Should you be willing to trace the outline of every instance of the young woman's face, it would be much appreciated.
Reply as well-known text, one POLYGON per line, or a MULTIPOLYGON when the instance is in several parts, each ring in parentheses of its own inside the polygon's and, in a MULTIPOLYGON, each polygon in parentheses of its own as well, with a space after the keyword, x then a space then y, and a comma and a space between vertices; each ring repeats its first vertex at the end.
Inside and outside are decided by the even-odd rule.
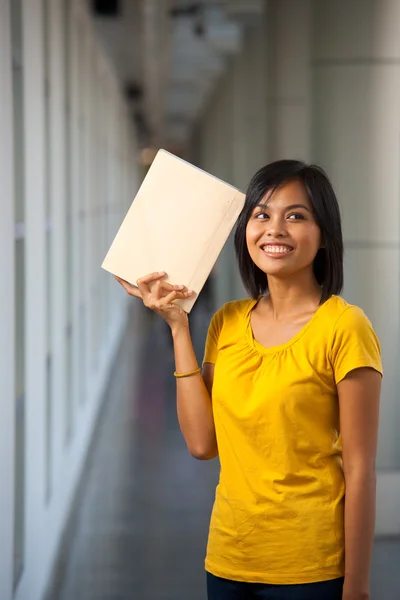
POLYGON ((246 238, 248 250, 251 258, 258 268, 268 275, 286 277, 308 268, 312 269, 314 259, 321 245, 321 233, 314 216, 312 206, 302 182, 298 180, 293 180, 276 189, 272 194, 268 192, 254 210, 249 219, 246 230, 246 238))

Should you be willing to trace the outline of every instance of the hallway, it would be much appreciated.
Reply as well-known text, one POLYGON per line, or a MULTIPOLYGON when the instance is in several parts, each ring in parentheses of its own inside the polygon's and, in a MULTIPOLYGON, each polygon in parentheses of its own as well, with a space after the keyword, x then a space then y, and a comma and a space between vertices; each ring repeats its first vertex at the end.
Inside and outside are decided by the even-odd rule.
MULTIPOLYGON (((88 462, 66 554, 63 560, 52 600, 122 600, 136 598, 144 600, 179 599, 204 600, 204 574, 203 565, 209 518, 217 476, 218 462, 199 462, 189 455, 177 425, 174 395, 173 363, 168 331, 161 322, 139 309, 136 318, 132 318, 114 368, 114 376, 108 387, 95 441, 88 462), (136 323, 143 328, 138 338, 136 323)), ((197 343, 196 350, 201 361, 202 343, 197 343)))
MULTIPOLYGON (((200 462, 190 457, 180 433, 176 419, 172 354, 168 331, 162 322, 140 308, 133 315, 115 363, 112 379, 109 383, 96 435, 85 469, 84 481, 79 494, 68 538, 49 600, 205 600, 205 581, 203 565, 209 517, 218 473, 218 461, 200 462)), ((375 547, 372 600, 399 600, 399 581, 396 566, 400 564, 400 541, 378 541, 375 547)), ((197 355, 200 362, 209 313, 199 304, 193 314, 192 325, 197 355)))

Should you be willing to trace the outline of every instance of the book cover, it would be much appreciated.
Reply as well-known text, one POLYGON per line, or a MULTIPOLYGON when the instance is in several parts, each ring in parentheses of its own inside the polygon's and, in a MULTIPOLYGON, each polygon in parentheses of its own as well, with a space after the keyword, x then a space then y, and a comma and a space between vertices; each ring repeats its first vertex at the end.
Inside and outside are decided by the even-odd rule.
POLYGON ((195 292, 191 298, 176 301, 186 312, 190 312, 226 241, 243 207, 245 198, 244 193, 225 182, 164 150, 159 150, 128 211, 102 264, 102 268, 133 284, 142 276, 158 271, 167 272, 166 281, 178 285, 185 285, 195 292))

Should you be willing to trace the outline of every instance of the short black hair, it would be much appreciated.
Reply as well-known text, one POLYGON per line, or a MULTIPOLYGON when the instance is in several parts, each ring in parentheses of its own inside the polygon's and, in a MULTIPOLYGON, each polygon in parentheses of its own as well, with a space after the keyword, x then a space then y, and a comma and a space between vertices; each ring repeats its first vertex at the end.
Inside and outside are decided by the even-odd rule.
POLYGON ((237 222, 234 239, 235 249, 239 268, 242 281, 247 292, 255 299, 264 294, 268 291, 268 283, 266 275, 253 262, 248 251, 246 239, 246 230, 247 224, 256 206, 260 203, 267 192, 272 192, 283 184, 297 179, 302 182, 311 202, 316 220, 321 232, 322 240, 324 247, 318 250, 313 266, 316 279, 322 289, 321 304, 334 294, 339 294, 343 287, 343 242, 340 211, 337 199, 331 183, 325 171, 317 165, 309 165, 299 160, 279 160, 259 169, 252 178, 247 188, 245 203, 237 222))

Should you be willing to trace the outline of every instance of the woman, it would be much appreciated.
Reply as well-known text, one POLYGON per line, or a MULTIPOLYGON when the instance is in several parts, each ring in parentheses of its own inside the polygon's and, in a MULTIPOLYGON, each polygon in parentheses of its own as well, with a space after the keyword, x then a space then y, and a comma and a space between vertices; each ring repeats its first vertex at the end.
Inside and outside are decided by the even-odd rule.
POLYGON ((164 272, 140 278, 136 288, 119 279, 126 290, 164 318, 171 327, 176 364, 178 419, 190 453, 200 459, 220 458, 221 470, 210 526, 206 563, 208 600, 238 600, 256 598, 275 600, 367 600, 375 514, 375 465, 382 366, 378 339, 363 311, 339 297, 343 282, 343 247, 339 206, 330 182, 321 168, 286 159, 259 169, 249 184, 245 204, 236 227, 235 247, 242 280, 251 298, 226 304, 214 315, 208 332, 202 374, 195 358, 186 313, 174 304, 175 299, 188 297, 193 293, 182 286, 172 286, 163 281, 164 272))

